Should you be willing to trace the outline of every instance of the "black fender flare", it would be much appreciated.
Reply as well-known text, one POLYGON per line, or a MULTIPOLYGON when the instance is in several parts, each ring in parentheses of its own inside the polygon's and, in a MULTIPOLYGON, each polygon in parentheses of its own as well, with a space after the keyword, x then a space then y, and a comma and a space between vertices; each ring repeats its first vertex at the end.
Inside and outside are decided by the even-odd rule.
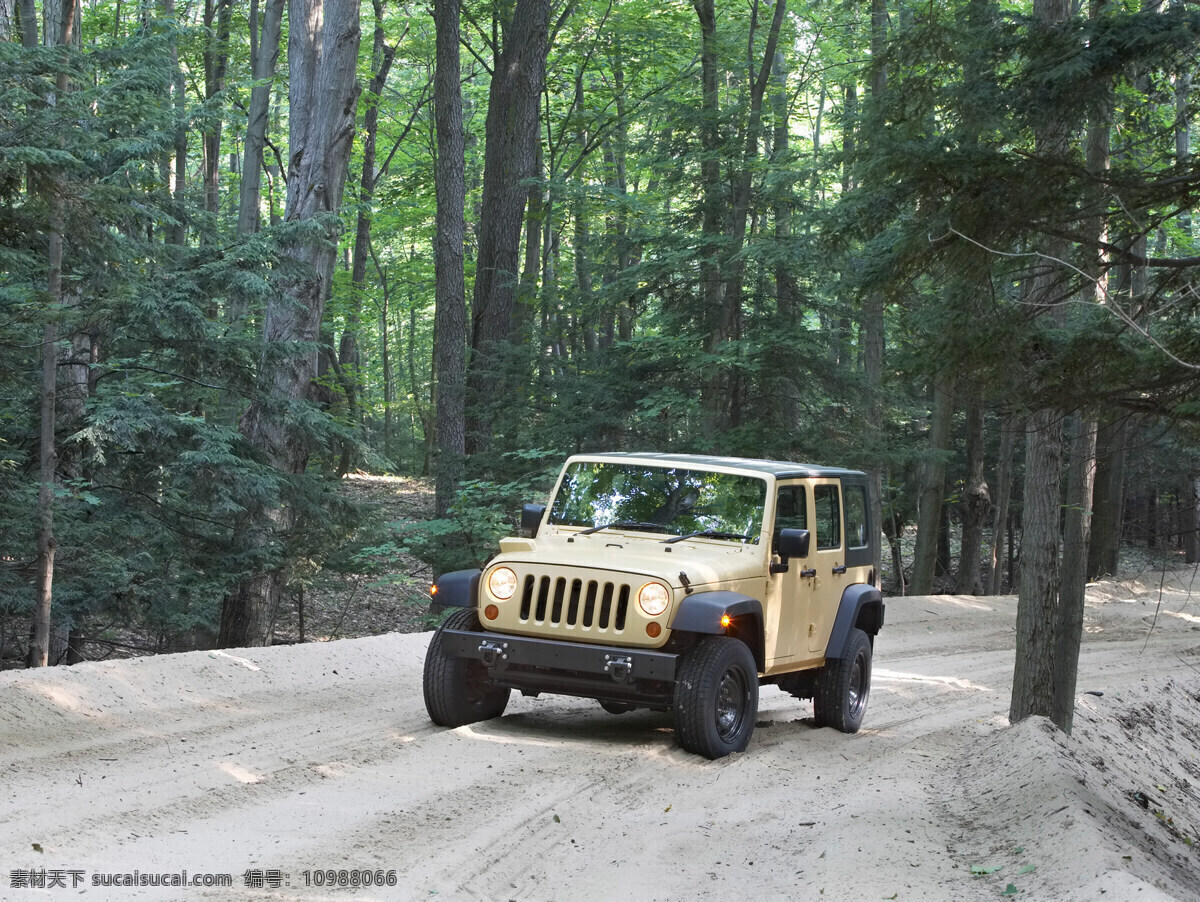
POLYGON ((863 630, 873 639, 883 625, 884 617, 884 606, 880 590, 869 584, 855 584, 844 590, 825 653, 826 659, 839 659, 843 657, 851 629, 857 627, 863 630))
POLYGON ((671 630, 713 635, 732 635, 746 642, 754 657, 760 674, 765 669, 764 624, 762 605, 759 600, 733 591, 722 590, 706 592, 696 592, 685 597, 676 612, 670 625, 671 630), (727 615, 732 620, 741 624, 749 623, 751 627, 731 630, 722 625, 722 618, 727 615))
POLYGON ((433 587, 431 602, 434 606, 444 608, 448 607, 471 608, 476 607, 479 593, 479 585, 482 573, 481 569, 468 569, 446 573, 436 580, 433 587))

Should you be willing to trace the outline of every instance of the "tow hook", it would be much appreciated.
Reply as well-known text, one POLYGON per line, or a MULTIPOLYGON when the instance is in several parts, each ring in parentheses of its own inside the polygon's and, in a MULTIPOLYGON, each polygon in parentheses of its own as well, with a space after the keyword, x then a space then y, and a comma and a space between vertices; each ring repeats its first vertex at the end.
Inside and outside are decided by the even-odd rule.
POLYGON ((632 671, 632 658, 625 656, 612 656, 605 654, 605 660, 604 671, 608 673, 614 681, 620 683, 628 681, 632 671))
POLYGON ((495 642, 488 640, 484 640, 480 645, 478 651, 481 661, 489 670, 494 669, 497 665, 498 661, 507 659, 507 652, 508 644, 495 642))

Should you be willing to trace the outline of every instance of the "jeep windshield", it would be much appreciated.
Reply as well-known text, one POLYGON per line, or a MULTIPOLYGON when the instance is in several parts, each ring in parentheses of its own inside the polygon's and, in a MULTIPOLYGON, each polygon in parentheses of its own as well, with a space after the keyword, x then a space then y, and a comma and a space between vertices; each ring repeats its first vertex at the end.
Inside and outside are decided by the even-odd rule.
POLYGON ((586 533, 605 529, 639 531, 668 536, 759 543, 767 483, 761 477, 639 464, 583 461, 570 466, 552 503, 549 522, 562 526, 583 527, 586 533))

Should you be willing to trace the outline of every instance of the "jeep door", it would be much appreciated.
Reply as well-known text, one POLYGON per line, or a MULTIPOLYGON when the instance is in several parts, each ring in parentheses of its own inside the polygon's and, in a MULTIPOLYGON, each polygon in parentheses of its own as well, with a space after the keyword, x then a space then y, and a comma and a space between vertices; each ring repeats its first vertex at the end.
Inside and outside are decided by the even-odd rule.
POLYGON ((845 568, 842 505, 839 481, 835 477, 778 484, 773 529, 773 553, 777 553, 778 537, 782 528, 808 529, 810 536, 810 549, 807 558, 789 560, 787 571, 773 575, 769 594, 767 647, 768 671, 788 670, 807 663, 819 663, 824 654, 842 592, 847 583, 845 568))
POLYGON ((807 634, 808 650, 815 655, 824 656, 844 589, 850 584, 846 563, 841 485, 840 479, 823 479, 812 481, 812 534, 809 566, 817 572, 812 579, 812 596, 807 634))

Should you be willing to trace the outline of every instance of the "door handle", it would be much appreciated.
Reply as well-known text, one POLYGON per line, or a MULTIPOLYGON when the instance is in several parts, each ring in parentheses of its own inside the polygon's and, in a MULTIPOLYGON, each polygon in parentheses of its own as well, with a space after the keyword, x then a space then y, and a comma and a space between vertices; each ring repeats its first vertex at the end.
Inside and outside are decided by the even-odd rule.
POLYGON ((812 568, 808 569, 802 569, 799 574, 801 578, 805 578, 816 577, 817 573, 816 568, 812 568))
POLYGON ((843 564, 844 565, 835 566, 832 571, 834 575, 844 575, 847 571, 847 567, 843 564))

